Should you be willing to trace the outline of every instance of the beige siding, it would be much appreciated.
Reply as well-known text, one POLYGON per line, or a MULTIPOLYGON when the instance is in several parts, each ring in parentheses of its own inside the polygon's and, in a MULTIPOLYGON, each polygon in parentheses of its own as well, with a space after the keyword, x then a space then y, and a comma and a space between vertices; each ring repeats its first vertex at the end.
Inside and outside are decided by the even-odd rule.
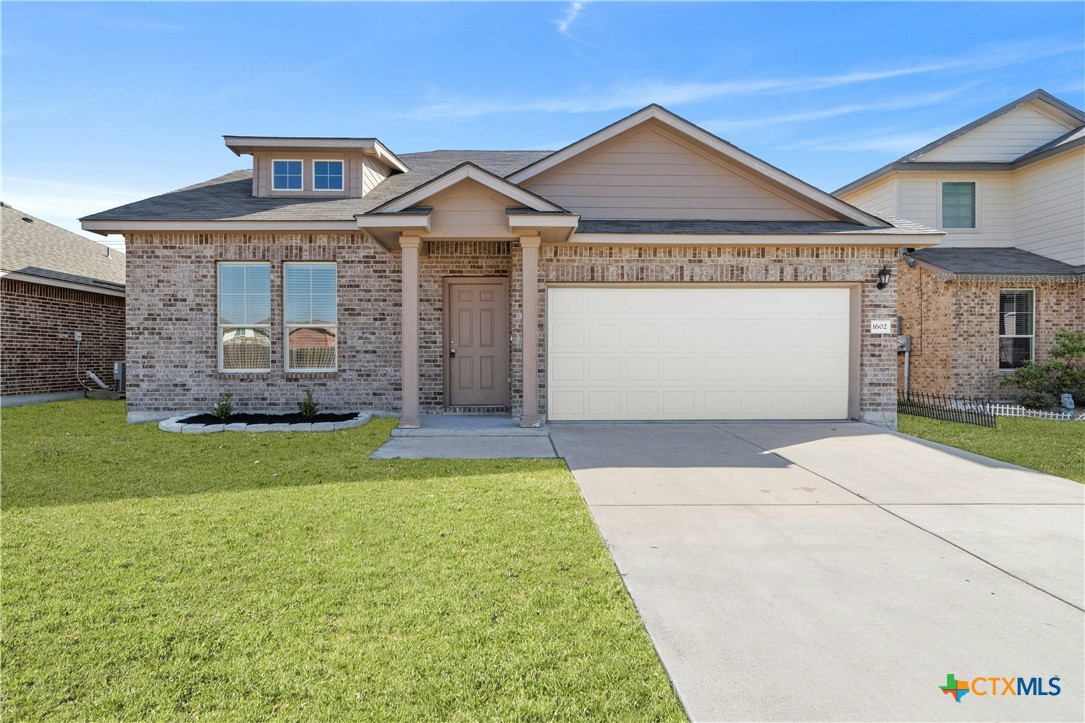
POLYGON ((1015 172, 1016 192, 1015 215, 1016 245, 1026 250, 1076 265, 1085 264, 1085 147, 1023 168, 1015 172))
POLYGON ((922 162, 947 161, 1010 161, 1066 133, 1071 127, 1059 123, 1030 105, 1024 105, 1008 112, 919 157, 922 162))
POLYGON ((977 183, 977 229, 947 229, 940 245, 956 247, 1008 247, 1014 245, 1013 210, 1014 206, 1013 197, 1014 186, 1012 174, 1008 172, 959 173, 909 172, 900 174, 900 196, 899 216, 926 225, 941 228, 941 181, 971 181, 977 183))
POLYGON ((524 183, 526 188, 588 219, 707 219, 730 220, 817 220, 831 218, 763 181, 753 179, 748 173, 713 157, 656 126, 644 125, 631 130, 524 183))
POLYGON ((368 194, 371 190, 389 175, 387 167, 383 164, 368 157, 363 157, 361 165, 361 181, 362 195, 368 194))
POLYGON ((281 152, 255 154, 253 158, 254 179, 253 190, 255 196, 308 196, 313 195, 321 197, 362 197, 363 187, 362 156, 357 154, 327 153, 296 153, 286 150, 281 152), (312 187, 313 160, 344 160, 344 192, 329 191, 313 192, 312 187), (273 191, 273 160, 303 160, 303 190, 287 192, 273 191))
POLYGON ((841 199, 847 202, 861 207, 875 214, 886 213, 893 215, 899 215, 897 211, 897 202, 898 180, 896 174, 890 173, 889 175, 853 191, 840 195, 841 199))
POLYGON ((472 180, 465 180, 426 199, 425 205, 432 207, 430 219, 431 227, 429 238, 454 237, 472 237, 479 240, 490 239, 506 239, 511 238, 506 208, 517 205, 507 198, 472 180))

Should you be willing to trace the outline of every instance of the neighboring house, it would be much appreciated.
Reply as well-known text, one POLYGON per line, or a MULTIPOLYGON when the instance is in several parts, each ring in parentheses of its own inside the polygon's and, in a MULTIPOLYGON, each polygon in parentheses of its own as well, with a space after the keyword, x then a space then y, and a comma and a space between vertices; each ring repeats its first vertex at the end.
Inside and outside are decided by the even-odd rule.
POLYGON ((836 191, 835 196, 875 213, 899 215, 946 231, 941 246, 908 253, 900 263, 899 303, 904 335, 911 335, 910 384, 913 391, 1000 398, 1000 379, 1029 359, 1045 359, 1058 329, 1085 329, 1085 113, 1039 89, 836 191))
POLYGON ((439 151, 396 155, 374 138, 225 137, 227 148, 253 157, 252 168, 84 218, 85 230, 125 234, 129 261, 128 418, 159 419, 178 410, 207 409, 223 391, 231 391, 237 408, 294 410, 308 386, 324 407, 397 412, 406 427, 419 426, 428 412, 507 412, 534 426, 543 414, 554 420, 714 419, 859 419, 892 426, 896 418, 896 338, 871 331, 871 321, 893 320, 897 312, 895 277, 881 284, 878 273, 895 265, 899 247, 923 247, 939 242, 941 232, 858 209, 765 163, 658 106, 650 106, 558 151, 439 151))
POLYGON ((125 359, 125 254, 34 217, 5 204, 0 204, 0 375, 0 392, 4 405, 76 397, 84 394, 75 368, 78 354, 80 372, 92 371, 107 383, 112 381, 113 362, 125 359))

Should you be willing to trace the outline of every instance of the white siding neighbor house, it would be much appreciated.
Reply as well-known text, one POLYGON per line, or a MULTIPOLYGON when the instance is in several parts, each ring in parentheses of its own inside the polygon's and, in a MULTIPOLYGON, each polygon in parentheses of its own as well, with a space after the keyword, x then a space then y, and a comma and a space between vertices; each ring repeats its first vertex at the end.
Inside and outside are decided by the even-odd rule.
POLYGON ((837 190, 835 195, 870 212, 901 217, 945 231, 941 245, 904 254, 901 263, 900 307, 904 333, 912 337, 910 380, 912 389, 964 395, 1001 396, 1000 378, 1029 359, 1043 359, 1058 329, 1085 329, 1085 112, 1039 89, 837 190))

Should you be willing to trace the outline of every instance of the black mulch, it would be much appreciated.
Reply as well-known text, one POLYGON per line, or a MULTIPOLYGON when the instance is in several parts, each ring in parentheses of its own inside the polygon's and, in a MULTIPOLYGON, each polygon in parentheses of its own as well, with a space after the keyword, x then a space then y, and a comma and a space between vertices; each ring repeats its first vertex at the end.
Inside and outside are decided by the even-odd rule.
POLYGON ((276 424, 283 423, 292 424, 348 421, 356 418, 359 413, 347 413, 343 414, 321 413, 313 417, 307 418, 299 413, 281 414, 231 414, 223 420, 209 413, 204 413, 180 419, 178 423, 211 425, 241 423, 252 424, 276 424))

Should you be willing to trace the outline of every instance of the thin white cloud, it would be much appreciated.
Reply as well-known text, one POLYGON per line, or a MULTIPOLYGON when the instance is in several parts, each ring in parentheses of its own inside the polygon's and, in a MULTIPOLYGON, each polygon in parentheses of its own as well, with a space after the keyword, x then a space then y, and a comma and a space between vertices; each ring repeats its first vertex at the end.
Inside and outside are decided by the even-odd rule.
POLYGON ((762 94, 812 91, 851 86, 876 81, 938 72, 983 71, 1068 53, 1080 53, 1085 46, 1059 44, 1050 39, 980 50, 961 57, 929 61, 889 68, 846 72, 830 75, 713 82, 684 82, 641 81, 619 85, 603 90, 586 88, 568 96, 545 98, 471 98, 465 97, 445 99, 397 114, 401 119, 424 120, 477 117, 521 112, 588 113, 640 108, 654 102, 674 106, 728 97, 738 97, 762 94))
POLYGON ((835 152, 874 152, 901 155, 911 152, 952 131, 956 126, 943 127, 921 130, 893 130, 864 137, 846 134, 810 139, 777 147, 776 150, 788 151, 835 152))
POLYGON ((566 7, 565 14, 560 20, 553 21, 561 34, 570 37, 569 29, 585 6, 585 2, 572 2, 566 7))
POLYGON ((913 109, 940 104, 975 86, 969 85, 947 91, 910 96, 875 102, 850 104, 789 114, 776 114, 755 118, 710 120, 700 124, 707 129, 717 133, 724 133, 763 128, 767 126, 804 123, 835 118, 850 114, 913 109))

